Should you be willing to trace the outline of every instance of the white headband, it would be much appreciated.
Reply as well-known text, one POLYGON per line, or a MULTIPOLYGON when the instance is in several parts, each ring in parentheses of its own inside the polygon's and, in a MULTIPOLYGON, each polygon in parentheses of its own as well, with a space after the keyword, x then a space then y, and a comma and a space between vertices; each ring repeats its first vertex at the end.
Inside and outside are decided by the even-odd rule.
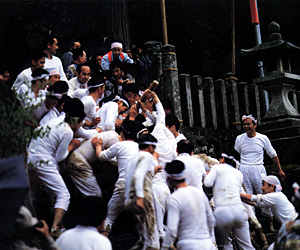
POLYGON ((181 180, 186 178, 186 173, 185 168, 181 173, 177 174, 168 174, 167 172, 167 176, 172 179, 175 180, 181 180))
POLYGON ((145 142, 140 142, 137 144, 141 145, 145 144, 148 145, 152 145, 157 146, 157 142, 143 141, 145 142))
POLYGON ((52 96, 58 98, 56 99, 61 99, 62 95, 62 94, 50 92, 48 91, 46 91, 46 96, 52 96))
POLYGON ((55 75, 60 75, 60 73, 58 69, 56 68, 47 68, 46 70, 48 71, 50 76, 55 75))
POLYGON ((269 184, 274 185, 276 187, 275 190, 277 192, 281 192, 282 189, 281 184, 279 180, 276 176, 272 175, 267 175, 269 176, 266 176, 262 179, 269 184))
POLYGON ((222 152, 221 156, 232 160, 235 162, 237 170, 238 169, 239 169, 240 164, 238 160, 237 160, 232 156, 228 156, 227 154, 223 153, 222 152))
POLYGON ((142 133, 148 131, 148 129, 146 128, 144 128, 138 132, 136 137, 139 138, 142 133))
POLYGON ((111 44, 111 49, 115 48, 119 48, 123 49, 122 43, 116 42, 115 42, 111 44))
POLYGON ((248 114, 250 115, 243 115, 242 117, 242 121, 247 120, 245 119, 250 119, 256 123, 257 123, 257 119, 256 119, 251 115, 253 114, 248 114))
POLYGON ((93 86, 90 86, 86 89, 95 88, 101 86, 105 85, 103 84, 105 83, 101 83, 93 86))
POLYGON ((42 75, 34 77, 32 77, 32 80, 37 80, 45 78, 47 81, 49 78, 49 74, 42 74, 42 75))
POLYGON ((120 97, 121 96, 116 95, 114 99, 111 101, 117 101, 122 100, 125 105, 129 108, 129 105, 127 101, 120 97))

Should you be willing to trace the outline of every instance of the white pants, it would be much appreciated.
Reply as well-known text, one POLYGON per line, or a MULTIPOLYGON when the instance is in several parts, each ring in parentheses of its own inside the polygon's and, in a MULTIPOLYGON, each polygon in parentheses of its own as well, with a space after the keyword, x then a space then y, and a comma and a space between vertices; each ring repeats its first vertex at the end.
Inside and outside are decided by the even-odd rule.
POLYGON ((249 227, 248 221, 248 217, 245 209, 242 204, 233 204, 235 205, 221 206, 216 206, 214 213, 216 220, 216 238, 218 246, 224 247, 224 250, 233 249, 232 245, 229 239, 230 232, 232 231, 234 235, 239 246, 244 250, 255 250, 251 243, 249 227))
MULTIPOLYGON (((247 194, 253 194, 255 189, 256 194, 262 194, 262 190, 261 190, 263 178, 267 175, 265 167, 262 165, 247 165, 241 164, 239 170, 242 172, 243 176, 244 183, 246 190, 247 194)), ((273 215, 270 209, 262 208, 262 213, 269 217, 273 215)), ((255 214, 255 210, 254 205, 252 208, 255 214)))
POLYGON ((162 182, 154 182, 152 185, 153 197, 155 213, 158 230, 161 238, 163 239, 165 235, 164 224, 163 224, 165 212, 166 212, 167 204, 167 200, 170 194, 170 192, 169 188, 167 184, 162 182))
POLYGON ((107 212, 107 216, 105 220, 104 227, 104 231, 110 231, 112 227, 113 224, 117 218, 120 213, 124 210, 125 206, 125 179, 121 178, 120 180, 119 178, 115 184, 115 188, 113 192, 113 194, 108 204, 107 212))
POLYGON ((178 250, 217 250, 217 249, 212 240, 213 239, 187 239, 183 240, 179 240, 176 245, 177 249, 178 250))
POLYGON ((31 165, 31 178, 33 181, 36 176, 49 190, 51 195, 55 202, 54 208, 60 208, 67 211, 70 201, 70 194, 63 180, 63 179, 58 170, 58 166, 55 159, 50 156, 38 155, 30 153, 27 160, 29 168, 31 165))

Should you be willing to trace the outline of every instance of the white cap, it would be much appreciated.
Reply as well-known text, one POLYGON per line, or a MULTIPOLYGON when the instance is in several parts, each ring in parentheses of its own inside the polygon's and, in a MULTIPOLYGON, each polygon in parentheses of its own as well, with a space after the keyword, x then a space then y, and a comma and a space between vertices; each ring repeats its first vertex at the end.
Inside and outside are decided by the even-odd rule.
POLYGON ((119 48, 123 49, 122 43, 116 42, 115 42, 111 44, 111 49, 115 48, 119 48))
POLYGON ((272 175, 267 175, 269 176, 266 176, 262 179, 269 184, 274 185, 275 187, 275 191, 277 192, 281 192, 282 189, 281 184, 279 180, 276 176, 272 175))
POLYGON ((50 76, 55 75, 60 75, 59 70, 56 68, 47 68, 46 70, 48 71, 50 76))

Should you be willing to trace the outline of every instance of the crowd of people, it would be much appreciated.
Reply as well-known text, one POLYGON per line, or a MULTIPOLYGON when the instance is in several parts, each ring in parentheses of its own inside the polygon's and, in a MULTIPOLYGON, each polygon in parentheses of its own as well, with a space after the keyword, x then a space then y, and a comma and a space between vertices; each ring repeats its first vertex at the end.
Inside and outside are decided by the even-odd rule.
MULTIPOLYGON (((134 215, 139 240, 129 249, 177 249, 182 250, 233 249, 233 245, 238 249, 255 249, 251 239, 249 222, 254 221, 255 228, 259 230, 264 245, 263 249, 285 249, 287 239, 293 240, 298 237, 278 237, 276 243, 268 242, 255 215, 256 207, 260 207, 263 215, 269 220, 271 231, 275 231, 273 224, 273 216, 283 226, 279 231, 289 235, 299 223, 298 214, 294 206, 282 192, 280 180, 275 175, 268 175, 263 164, 264 152, 268 154, 278 169, 278 176, 283 181, 285 177, 279 159, 267 136, 256 132, 257 120, 251 115, 244 115, 241 120, 245 132, 236 138, 235 147, 240 162, 226 152, 220 152, 219 161, 206 155, 193 155, 194 145, 179 130, 181 124, 168 105, 164 105, 154 91, 147 88, 152 80, 147 71, 151 66, 151 60, 138 49, 134 57, 129 53, 123 52, 123 43, 117 42, 111 43, 111 51, 102 56, 98 54, 92 57, 92 62, 87 62, 87 55, 78 41, 72 43, 68 52, 64 53, 61 59, 55 56, 58 46, 57 37, 51 36, 45 39, 43 51, 39 51, 32 55, 31 66, 20 73, 11 88, 21 104, 31 116, 25 125, 32 128, 33 136, 27 148, 28 173, 32 192, 40 185, 46 188, 53 203, 53 220, 49 230, 45 221, 34 218, 26 207, 22 206, 19 212, 16 230, 19 236, 12 244, 12 249, 38 249, 26 245, 27 232, 33 228, 45 236, 44 249, 97 249, 108 250, 112 248, 109 236, 116 220, 123 210, 134 215), (85 200, 79 205, 80 215, 76 220, 77 227, 66 230, 63 223, 64 215, 68 210, 71 195, 60 172, 62 165, 85 200), (118 177, 111 197, 107 205, 102 199, 102 188, 93 172, 93 165, 96 161, 100 167, 103 162, 109 162, 118 168, 118 177), (213 198, 209 202, 206 188, 212 188, 213 198)), ((0 72, 0 81, 5 82, 9 77, 9 70, 5 69, 0 72)), ((295 197, 299 197, 299 187, 295 185, 295 197)))

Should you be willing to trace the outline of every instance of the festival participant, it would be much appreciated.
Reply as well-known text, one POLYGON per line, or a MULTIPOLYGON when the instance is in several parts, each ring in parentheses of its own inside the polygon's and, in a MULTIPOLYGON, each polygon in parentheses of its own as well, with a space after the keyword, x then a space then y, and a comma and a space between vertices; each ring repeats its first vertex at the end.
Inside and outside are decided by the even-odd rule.
POLYGON ((40 51, 36 51, 31 57, 31 66, 28 68, 22 71, 17 77, 12 87, 12 90, 18 91, 18 90, 24 82, 28 84, 28 87, 30 87, 32 79, 32 72, 39 68, 43 68, 45 63, 45 57, 47 56, 44 52, 40 51))
POLYGON ((108 211, 104 226, 103 233, 104 235, 108 236, 111 230, 112 226, 115 221, 117 217, 122 211, 125 205, 124 203, 125 199, 124 195, 125 191, 125 170, 129 160, 138 152, 138 144, 134 142, 134 140, 139 129, 138 123, 130 120, 124 120, 121 131, 121 137, 122 141, 114 144, 108 150, 103 150, 103 144, 102 140, 97 137, 93 137, 92 143, 96 151, 96 156, 99 157, 100 161, 105 161, 110 160, 115 157, 117 157, 118 164, 118 168, 119 176, 114 188, 113 194, 108 204, 108 211))
POLYGON ((263 194, 259 194, 255 195, 251 194, 240 194, 243 201, 251 205, 254 205, 263 208, 270 208, 274 216, 279 223, 283 224, 289 221, 294 220, 298 217, 298 213, 296 212, 294 207, 285 195, 281 192, 282 188, 279 180, 276 176, 272 175, 268 175, 263 178, 261 189, 263 194))
POLYGON ((60 80, 60 75, 58 69, 54 68, 49 68, 51 69, 46 69, 49 73, 49 80, 50 86, 54 85, 54 83, 60 80))
POLYGON ((183 134, 178 132, 180 128, 180 123, 178 119, 175 115, 170 114, 166 116, 166 124, 167 128, 171 131, 174 136, 177 143, 181 140, 186 140, 186 138, 183 134))
POLYGON ((74 60, 72 64, 68 66, 66 73, 67 79, 69 80, 76 76, 76 70, 77 66, 83 64, 87 62, 87 58, 86 53, 82 48, 78 48, 73 51, 73 56, 74 60))
POLYGON ((69 155, 67 154, 81 144, 78 140, 73 139, 74 132, 80 127, 85 116, 82 102, 77 99, 73 99, 72 103, 66 111, 65 109, 66 116, 64 122, 59 119, 54 119, 48 123, 36 129, 35 132, 39 134, 37 137, 32 139, 28 149, 28 165, 31 171, 30 176, 32 184, 38 181, 44 184, 47 189, 49 189, 51 196, 55 199, 54 212, 54 218, 51 230, 51 235, 54 237, 58 237, 61 233, 60 229, 63 228, 62 223, 64 215, 68 208, 70 200, 70 194, 58 170, 58 162, 64 160, 69 155))
POLYGON ((233 249, 229 236, 232 231, 237 243, 241 249, 255 250, 251 243, 248 220, 248 216, 240 198, 240 194, 243 182, 243 177, 241 172, 235 168, 236 166, 236 161, 232 156, 222 153, 220 161, 221 164, 214 165, 204 181, 204 186, 213 188, 214 201, 215 207, 214 214, 216 221, 216 237, 218 248, 223 249, 233 249))
POLYGON ((181 140, 181 141, 177 143, 177 147, 178 157, 175 159, 183 162, 185 166, 186 176, 185 181, 187 185, 196 187, 201 190, 202 190, 203 182, 207 174, 206 173, 203 161, 200 159, 193 157, 192 156, 194 148, 194 146, 190 141, 186 140, 181 140))
POLYGON ((88 95, 83 97, 81 100, 82 101, 84 105, 84 109, 86 116, 86 117, 83 123, 83 127, 87 129, 89 129, 97 126, 100 121, 100 117, 96 115, 97 112, 99 108, 97 108, 97 103, 100 98, 102 98, 103 94, 105 90, 105 80, 102 76, 98 75, 97 75, 93 77, 92 77, 90 81, 88 83, 88 95))
MULTIPOLYGON (((116 127, 116 122, 119 115, 123 113, 129 108, 129 104, 127 100, 119 97, 120 96, 116 96, 116 98, 112 101, 105 103, 98 111, 96 115, 96 117, 100 117, 100 122, 97 126, 103 131, 115 131, 116 127)), ((122 119, 120 123, 118 121, 117 125, 121 126, 121 125, 123 121, 122 119)))
POLYGON ((137 85, 132 83, 130 84, 126 84, 123 91, 124 95, 129 101, 130 107, 137 103, 140 98, 139 89, 137 85))
MULTIPOLYGON (((276 166, 279 174, 282 180, 284 180, 285 176, 284 172, 282 170, 279 159, 275 150, 272 146, 269 138, 265 135, 256 132, 257 120, 251 115, 244 115, 242 118, 242 122, 245 133, 242 134, 237 137, 235 143, 235 149, 240 155, 240 166, 239 170, 242 172, 245 186, 247 194, 253 194, 255 189, 256 194, 261 194, 262 192, 260 188, 262 183, 263 177, 267 175, 263 160, 264 158, 264 149, 276 166)), ((273 223, 273 218, 271 212, 267 209, 263 209, 262 213, 268 218, 270 226, 270 230, 274 232, 273 223)))
POLYGON ((111 51, 104 55, 101 60, 101 66, 104 74, 105 73, 107 76, 109 71, 111 62, 115 60, 119 60, 124 63, 126 63, 133 64, 133 60, 125 53, 121 51, 123 51, 123 47, 122 43, 118 42, 113 42, 111 45, 111 51))
MULTIPOLYGON (((70 97, 75 97, 74 94, 74 91, 78 89, 87 89, 88 85, 87 85, 90 78, 90 68, 89 66, 85 64, 80 64, 82 65, 78 65, 76 69, 76 77, 72 78, 68 83, 69 83, 69 90, 68 95, 72 96, 70 97)), ((76 96, 77 99, 79 97, 77 96, 76 96)), ((83 94, 82 98, 84 96, 83 94)), ((79 99, 81 99, 80 97, 79 99)))
MULTIPOLYGON (((166 128, 165 123, 165 113, 162 105, 159 99, 155 93, 147 89, 144 93, 148 99, 152 99, 155 105, 157 113, 156 123, 152 131, 148 131, 156 138, 158 142, 156 147, 156 151, 159 155, 158 161, 160 165, 164 168, 167 162, 173 161, 176 157, 176 142, 174 137, 170 131, 166 128)), ((164 225, 163 223, 166 210, 167 201, 170 191, 166 182, 166 176, 164 172, 155 175, 153 182, 153 192, 155 208, 155 212, 157 223, 158 229, 160 234, 160 238, 163 239, 165 234, 164 225)), ((144 104, 140 101, 139 101, 141 108, 144 104)))
POLYGON ((65 75, 62 64, 61 60, 57 57, 55 56, 58 49, 58 41, 56 37, 52 35, 46 37, 43 42, 43 47, 44 45, 43 51, 47 56, 45 59, 44 69, 45 68, 54 68, 58 69, 60 75, 60 79, 64 81, 67 81, 66 75, 65 75))
POLYGON ((162 250, 168 250, 174 242, 177 237, 179 239, 175 246, 179 250, 215 250, 217 249, 213 242, 212 238, 215 221, 209 202, 204 192, 194 187, 188 186, 185 181, 185 170, 184 165, 181 161, 175 160, 166 164, 165 170, 167 173, 169 185, 175 189, 174 193, 171 194, 168 201, 168 213, 166 235, 162 245, 162 250))
POLYGON ((70 229, 65 232, 59 237, 55 243, 62 250, 112 250, 112 246, 109 239, 100 234, 103 227, 103 223, 106 215, 106 207, 102 200, 100 200, 94 197, 88 197, 82 202, 78 203, 78 209, 79 213, 74 220, 77 225, 75 228, 70 229))
POLYGON ((161 167, 157 166, 157 162, 154 158, 155 150, 157 142, 156 138, 150 134, 142 134, 135 140, 139 145, 139 152, 131 159, 127 168, 126 167, 125 198, 125 205, 127 209, 132 210, 137 220, 137 226, 140 239, 136 244, 140 246, 140 249, 148 249, 159 250, 159 235, 154 210, 152 187, 152 180, 155 173, 161 169, 161 167))

